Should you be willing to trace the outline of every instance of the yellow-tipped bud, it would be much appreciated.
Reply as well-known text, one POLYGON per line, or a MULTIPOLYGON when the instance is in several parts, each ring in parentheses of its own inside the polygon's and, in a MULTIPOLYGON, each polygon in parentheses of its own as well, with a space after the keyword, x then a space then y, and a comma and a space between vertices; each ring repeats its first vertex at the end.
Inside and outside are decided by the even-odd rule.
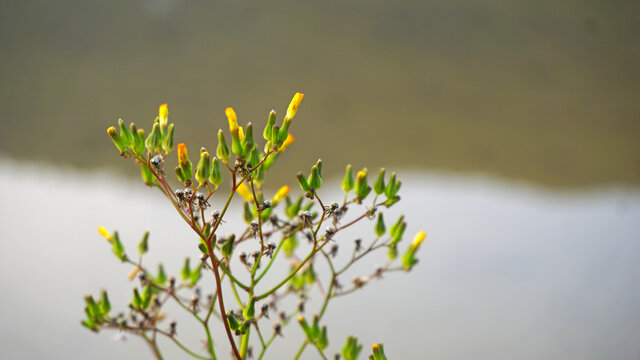
POLYGON ((416 251, 424 240, 426 236, 426 233, 423 231, 421 231, 417 233, 411 245, 411 249, 414 251, 416 251))
POLYGON ((160 125, 163 129, 166 124, 167 124, 168 118, 168 107, 166 103, 165 104, 161 104, 159 107, 158 116, 160 121, 160 125))
POLYGON ((181 165, 185 165, 189 162, 186 145, 184 143, 180 143, 177 148, 179 164, 181 165))
POLYGON ((112 239, 112 235, 105 227, 101 226, 97 228, 99 234, 109 241, 113 240, 112 239))
POLYGON ((272 202, 274 204, 276 204, 280 201, 285 198, 290 190, 289 186, 287 186, 285 185, 280 188, 274 196, 272 202))
POLYGON ((302 322, 304 321, 304 317, 302 316, 298 316, 297 320, 298 322, 302 322))
POLYGON ((287 137, 280 148, 279 147, 278 151, 283 151, 288 147, 295 141, 295 137, 291 134, 288 134, 287 137))
POLYGON ((233 134, 238 132, 238 127, 237 116, 233 108, 229 107, 225 110, 225 111, 229 124, 229 128, 231 133, 233 134))
POLYGON ((242 196, 246 201, 253 203, 254 200, 251 191, 246 184, 246 183, 243 182, 237 189, 238 194, 242 196))
POLYGON ((244 141, 244 137, 245 138, 243 129, 240 125, 238 128, 238 136, 240 140, 240 141, 244 141))
POLYGON ((304 96, 304 94, 297 92, 296 92, 288 108, 286 116, 289 120, 293 119, 302 100, 304 96))
POLYGON ((135 277, 141 270, 141 268, 140 267, 136 265, 130 272, 128 275, 129 282, 130 281, 132 281, 135 277))
POLYGON ((111 136, 112 136, 117 134, 116 128, 113 126, 112 126, 107 129, 107 133, 111 136))

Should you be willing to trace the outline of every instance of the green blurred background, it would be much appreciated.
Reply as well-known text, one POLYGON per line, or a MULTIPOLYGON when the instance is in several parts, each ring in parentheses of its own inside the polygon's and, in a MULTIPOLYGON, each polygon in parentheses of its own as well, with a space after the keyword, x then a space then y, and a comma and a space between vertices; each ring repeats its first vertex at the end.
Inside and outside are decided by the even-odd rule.
POLYGON ((202 145, 214 148, 217 128, 226 127, 224 108, 234 106, 242 123, 251 121, 261 129, 271 108, 283 114, 295 90, 306 94, 292 128, 297 144, 282 159, 275 181, 293 180, 294 171, 307 168, 322 156, 328 173, 340 173, 348 160, 356 167, 416 168, 449 172, 489 174, 547 186, 566 188, 615 184, 633 186, 640 184, 640 5, 639 1, 383 1, 379 0, 267 1, 263 2, 166 0, 124 1, 4 1, 0 2, 0 105, 1 111, 0 156, 86 168, 106 168, 136 174, 136 168, 123 165, 104 130, 120 117, 149 129, 160 102, 169 102, 170 120, 177 125, 176 136, 195 152, 202 145))

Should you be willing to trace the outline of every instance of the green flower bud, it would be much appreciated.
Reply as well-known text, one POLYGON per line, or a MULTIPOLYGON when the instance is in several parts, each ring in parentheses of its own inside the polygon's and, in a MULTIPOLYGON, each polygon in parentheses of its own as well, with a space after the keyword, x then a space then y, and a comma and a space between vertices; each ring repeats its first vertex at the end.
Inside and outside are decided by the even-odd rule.
POLYGON ((396 173, 392 171, 389 182, 385 188, 384 192, 385 192, 386 197, 390 199, 395 197, 400 188, 402 182, 396 181, 396 173))
POLYGON ((112 241, 113 251, 113 252, 116 256, 119 259, 123 262, 127 260, 127 256, 126 256, 124 247, 120 241, 119 236, 117 231, 113 233, 112 241))
POLYGON ((316 345, 322 350, 326 349, 328 345, 328 341, 327 330, 326 326, 323 326, 319 337, 317 340, 316 345))
POLYGON ((383 348, 383 344, 375 344, 372 346, 373 354, 370 358, 373 360, 387 360, 386 356, 385 356, 383 348))
POLYGON ((251 206, 249 202, 244 202, 244 212, 243 216, 246 223, 249 224, 254 220, 254 215, 252 211, 251 206))
POLYGON ((354 188, 354 181, 353 177, 352 168, 350 164, 346 166, 346 169, 345 174, 342 181, 341 186, 345 193, 347 193, 354 188))
POLYGON ((289 257, 293 256, 294 252, 298 245, 298 241, 294 233, 288 237, 282 240, 282 249, 287 257, 289 257))
POLYGON ((191 272, 190 263, 190 259, 187 257, 185 260, 183 267, 181 271, 181 278, 185 281, 190 278, 191 272))
POLYGON ((390 244, 392 245, 396 245, 402 238, 407 225, 407 223, 403 221, 402 221, 393 232, 393 235, 390 230, 391 239, 390 244))
POLYGON ((239 133, 239 128, 234 132, 232 132, 232 152, 238 156, 243 156, 244 154, 244 147, 242 141, 240 140, 239 133))
POLYGON ((311 328, 306 320, 303 316, 299 316, 297 319, 307 337, 307 338, 311 343, 315 343, 313 333, 311 328))
MULTIPOLYGON (((182 183, 186 182, 187 180, 187 179, 184 175, 181 168, 179 166, 174 169, 175 171, 176 176, 178 180, 182 183)), ((149 185, 148 183, 147 185, 149 185)))
POLYGON ((247 160, 251 165, 253 167, 254 167, 260 163, 260 156, 258 152, 257 148, 254 147, 249 153, 248 151, 249 156, 247 160))
POLYGON ((309 186, 315 190, 318 190, 322 185, 322 181, 317 165, 313 165, 311 169, 311 173, 307 179, 309 186))
MULTIPOLYGON (((273 165, 277 158, 278 158, 279 154, 278 152, 268 155, 270 156, 264 161, 262 166, 260 167, 263 168, 265 172, 266 171, 273 165)), ((267 148, 267 146, 264 147, 267 148)))
POLYGON ((235 234, 232 234, 224 243, 221 248, 221 251, 224 257, 230 257, 233 251, 233 247, 235 239, 235 234))
POLYGON ((143 292, 141 296, 142 301, 141 306, 142 309, 147 309, 150 304, 152 296, 151 287, 150 285, 146 285, 143 290, 143 292))
POLYGON ((151 134, 147 138, 145 142, 145 146, 150 153, 161 150, 162 137, 159 123, 155 121, 151 134))
POLYGON ((214 157, 212 163, 212 167, 211 174, 209 178, 210 182, 217 187, 222 183, 223 179, 222 170, 221 172, 220 162, 217 157, 214 157))
POLYGON ((116 129, 112 126, 107 129, 107 132, 116 146, 117 148, 121 153, 126 151, 126 146, 123 141, 123 140, 117 133, 116 129))
POLYGON ((184 183, 192 178, 193 174, 192 164, 188 157, 188 153, 186 145, 183 143, 179 143, 177 151, 178 153, 179 167, 180 167, 182 179, 181 178, 176 171, 179 180, 184 183))
POLYGON ((255 143, 253 137, 253 127, 251 123, 249 123, 246 127, 244 138, 242 142, 243 146, 245 149, 245 154, 251 152, 255 147, 255 143))
POLYGON ((272 129, 276 119, 276 113, 273 109, 269 114, 267 124, 263 132, 263 136, 266 141, 270 141, 272 137, 272 129))
POLYGON ((124 145, 131 148, 133 144, 134 138, 133 134, 126 127, 123 120, 119 118, 118 123, 118 124, 120 132, 120 136, 124 145))
POLYGON ((226 164, 228 159, 229 159, 230 155, 229 149, 227 145, 223 130, 221 128, 218 132, 218 145, 217 149, 216 154, 219 159, 226 164))
POLYGON ((142 156, 144 154, 145 148, 144 134, 144 130, 140 129, 140 130, 137 129, 134 123, 131 123, 129 128, 132 136, 132 143, 130 147, 136 155, 142 156))
POLYGON ((255 297, 252 297, 247 305, 243 310, 243 315, 245 319, 246 320, 250 320, 254 318, 255 314, 255 297))
POLYGON ((303 273, 303 277, 305 281, 307 284, 311 284, 315 283, 316 279, 316 274, 313 268, 313 266, 311 263, 305 270, 303 273))
POLYGON ((321 335, 321 330, 319 324, 319 319, 318 315, 314 315, 313 321, 313 325, 311 327, 311 334, 312 336, 310 340, 314 343, 318 344, 317 343, 317 342, 321 335))
POLYGON ((100 310, 103 315, 107 315, 110 312, 111 306, 106 290, 102 289, 101 293, 100 310))
POLYGON ((151 171, 145 164, 140 164, 141 170, 141 177, 146 185, 150 186, 154 185, 156 181, 155 177, 151 171))
POLYGON ((190 280, 189 285, 191 287, 197 284, 198 281, 200 280, 201 276, 202 263, 200 263, 196 269, 192 271, 189 277, 190 280))
POLYGON ((168 125, 167 132, 162 143, 162 148, 166 154, 170 153, 173 150, 174 146, 174 124, 172 123, 168 125))
POLYGON ((296 176, 300 186, 303 191, 308 192, 309 190, 309 185, 302 172, 298 172, 296 176))
POLYGON ((404 220, 404 215, 401 215, 394 224, 390 227, 389 232, 389 233, 392 238, 396 236, 397 232, 399 229, 401 224, 404 220))
POLYGON ((373 186, 373 188, 374 192, 378 195, 382 194, 385 190, 384 176, 385 176, 385 168, 381 168, 378 177, 375 182, 373 186))
POLYGON ((159 264, 158 267, 158 274, 155 280, 155 283, 161 285, 163 285, 166 281, 167 279, 166 274, 164 268, 162 264, 159 264))
POLYGON ((139 244, 138 245, 138 251, 140 255, 141 255, 145 254, 148 250, 148 245, 149 231, 146 231, 143 235, 143 236, 139 244))
POLYGON ((272 130, 270 142, 272 146, 274 146, 277 148, 279 148, 281 144, 280 140, 279 142, 279 137, 280 127, 277 125, 273 125, 272 130))
POLYGON ((303 199, 303 196, 299 196, 297 201, 295 203, 291 201, 289 197, 288 196, 284 199, 286 200, 286 205, 285 214, 291 219, 295 218, 298 214, 299 210, 300 211, 303 199))
POLYGON ((410 270, 417 262, 415 255, 421 244, 424 240, 427 234, 423 231, 419 231, 416 235, 412 243, 405 253, 402 258, 402 263, 405 270, 410 270))
POLYGON ((378 237, 382 236, 386 231, 386 227, 384 223, 383 216, 384 215, 380 212, 379 211, 375 228, 375 232, 378 237))
POLYGON ((137 288, 134 288, 133 291, 133 296, 132 303, 133 307, 137 308, 141 308, 143 302, 141 297, 139 293, 137 288))
POLYGON ((358 197, 362 200, 365 199, 371 190, 371 188, 367 183, 367 170, 365 167, 364 169, 358 172, 357 174, 355 186, 355 192, 358 197))
POLYGON ((228 311, 226 316, 229 326, 229 327, 232 331, 236 331, 240 328, 240 324, 233 314, 231 310, 229 311, 228 311))
POLYGON ((357 343, 357 338, 353 337, 354 336, 349 336, 345 345, 343 348, 341 353, 345 360, 357 360, 358 357, 362 349, 362 345, 357 343))
POLYGON ((207 181, 211 174, 211 160, 209 154, 203 146, 200 153, 200 159, 196 169, 195 177, 199 184, 203 184, 207 181))

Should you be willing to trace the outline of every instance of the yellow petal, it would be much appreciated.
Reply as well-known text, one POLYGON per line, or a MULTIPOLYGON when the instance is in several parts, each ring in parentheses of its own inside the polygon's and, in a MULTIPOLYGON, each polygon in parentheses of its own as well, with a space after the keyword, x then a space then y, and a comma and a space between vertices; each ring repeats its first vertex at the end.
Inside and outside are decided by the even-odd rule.
POLYGON ((278 150, 279 151, 283 151, 295 141, 295 137, 291 134, 289 133, 286 138, 282 145, 278 150))
POLYGON ((187 148, 185 144, 184 143, 180 143, 179 145, 178 143, 178 155, 179 163, 182 165, 186 164, 189 161, 187 152, 187 148))
POLYGON ((138 266, 135 266, 128 275, 129 282, 130 281, 132 281, 135 277, 141 270, 142 269, 138 266))
POLYGON ((244 134, 243 129, 240 125, 238 128, 238 133, 240 141, 243 141, 244 139, 244 134))
POLYGON ((165 104, 161 104, 159 107, 159 115, 158 115, 161 120, 161 122, 163 118, 164 120, 165 118, 165 122, 168 116, 168 107, 166 103, 165 104))
POLYGON ((103 237, 109 241, 111 241, 112 237, 112 234, 108 231, 103 226, 99 226, 97 230, 98 230, 99 234, 103 236, 103 237))
POLYGON ((245 200, 249 202, 253 202, 254 201, 253 196, 251 191, 246 184, 246 183, 243 182, 237 189, 238 194, 240 194, 245 200))
POLYGON ((290 190, 289 186, 287 186, 285 185, 280 188, 274 196, 272 201, 274 205, 275 204, 276 204, 280 201, 285 198, 290 190))
POLYGON ((302 100, 304 96, 304 94, 297 92, 296 92, 288 108, 286 116, 287 118, 292 119, 295 115, 299 106, 299 105, 302 100))
POLYGON ((225 110, 225 113, 228 119, 229 126, 231 133, 235 133, 238 129, 237 116, 233 108, 229 107, 225 110))
POLYGON ((414 251, 418 249, 420 245, 424 240, 426 236, 426 233, 423 231, 419 231, 414 238, 413 243, 412 241, 411 247, 414 251))

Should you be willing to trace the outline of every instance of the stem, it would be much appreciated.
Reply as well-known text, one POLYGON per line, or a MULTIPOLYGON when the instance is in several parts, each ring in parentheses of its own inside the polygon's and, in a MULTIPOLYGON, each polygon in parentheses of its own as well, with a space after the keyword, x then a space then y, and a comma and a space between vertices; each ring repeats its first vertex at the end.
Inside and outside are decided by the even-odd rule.
POLYGON ((248 348, 250 331, 251 328, 249 327, 248 326, 247 331, 242 337, 241 344, 241 349, 240 351, 243 358, 246 356, 248 348))
POLYGON ((299 349, 294 357, 294 360, 298 360, 302 354, 306 347, 309 342, 308 340, 305 340, 299 349))

